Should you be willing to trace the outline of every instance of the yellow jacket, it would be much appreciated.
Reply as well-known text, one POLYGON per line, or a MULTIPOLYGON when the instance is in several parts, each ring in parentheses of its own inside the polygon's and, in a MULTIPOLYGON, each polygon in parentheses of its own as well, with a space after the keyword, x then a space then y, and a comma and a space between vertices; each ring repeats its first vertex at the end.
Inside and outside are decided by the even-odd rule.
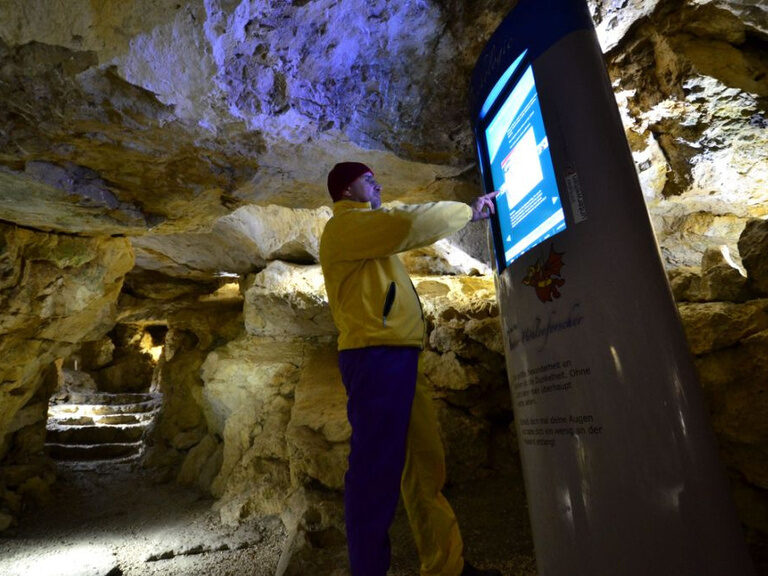
POLYGON ((327 224, 321 238, 319 254, 332 316, 340 333, 338 343, 339 350, 381 345, 410 346, 423 347, 425 329, 421 304, 409 276, 397 254, 411 249, 426 246, 463 228, 472 219, 472 210, 468 205, 458 202, 447 201, 394 208, 371 209, 371 204, 344 200, 334 203, 334 215, 327 224))

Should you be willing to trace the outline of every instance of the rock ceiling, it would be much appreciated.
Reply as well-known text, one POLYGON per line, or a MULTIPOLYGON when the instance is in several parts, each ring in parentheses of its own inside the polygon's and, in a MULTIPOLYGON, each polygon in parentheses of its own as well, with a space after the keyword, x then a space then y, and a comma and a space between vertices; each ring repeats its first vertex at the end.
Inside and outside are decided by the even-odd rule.
MULTIPOLYGON (((482 46, 513 2, 497 0, 369 0, 168 0, 104 1, 1 0, 0 5, 0 220, 39 230, 87 236, 127 236, 132 242, 138 269, 204 281, 221 272, 246 273, 275 258, 303 262, 315 259, 317 235, 329 213, 324 184, 327 171, 337 160, 357 158, 374 166, 390 199, 406 201, 441 198, 469 199, 478 189, 466 102, 469 74, 482 46)), ((695 264, 708 244, 734 245, 747 217, 768 215, 768 120, 765 113, 768 94, 768 9, 756 2, 732 0, 594 0, 589 3, 603 45, 647 199, 668 265, 695 264)))

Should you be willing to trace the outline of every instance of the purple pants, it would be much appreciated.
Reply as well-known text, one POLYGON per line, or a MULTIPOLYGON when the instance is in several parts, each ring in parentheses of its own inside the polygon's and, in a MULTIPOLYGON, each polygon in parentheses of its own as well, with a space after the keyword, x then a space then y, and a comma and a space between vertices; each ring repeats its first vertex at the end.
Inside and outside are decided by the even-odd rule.
POLYGON ((390 564, 390 544, 388 532, 396 510, 405 458, 408 429, 417 376, 419 348, 381 346, 341 351, 339 355, 339 366, 348 397, 347 411, 352 430, 348 470, 345 477, 345 516, 351 572, 353 576, 385 576, 390 564))

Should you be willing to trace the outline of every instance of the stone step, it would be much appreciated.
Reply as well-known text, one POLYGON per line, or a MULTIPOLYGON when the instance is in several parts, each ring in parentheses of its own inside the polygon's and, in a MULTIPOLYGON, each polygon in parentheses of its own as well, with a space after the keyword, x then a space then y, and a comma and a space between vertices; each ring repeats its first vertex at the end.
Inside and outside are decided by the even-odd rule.
POLYGON ((53 426, 49 424, 46 437, 46 442, 54 444, 87 445, 118 443, 130 443, 140 441, 147 426, 142 424, 107 426, 94 425, 84 426, 53 426))
POLYGON ((58 419, 101 416, 113 415, 136 414, 152 414, 160 405, 159 400, 153 399, 144 402, 128 404, 114 405, 86 404, 61 404, 49 406, 49 418, 54 418, 58 419))
POLYGON ((72 462, 116 461, 137 458, 142 452, 142 438, 161 406, 161 395, 148 393, 127 393, 79 392, 69 394, 69 403, 55 404, 49 406, 46 443, 46 449, 50 457, 56 460, 72 462))
POLYGON ((97 416, 93 419, 97 425, 123 425, 136 424, 149 425, 156 414, 153 412, 145 412, 143 413, 129 413, 97 416))
POLYGON ((52 414, 49 409, 49 417, 47 427, 49 428, 59 426, 77 426, 94 425, 94 418, 90 416, 82 416, 58 417, 52 414))
POLYGON ((70 461, 87 461, 119 459, 131 456, 138 456, 141 452, 142 446, 142 442, 134 442, 132 443, 118 443, 87 445, 72 445, 52 443, 46 445, 46 450, 49 456, 55 460, 70 461))
POLYGON ((141 413, 130 413, 110 415, 78 416, 74 415, 64 416, 58 416, 49 414, 49 428, 69 426, 109 425, 149 424, 155 415, 154 412, 145 412, 141 413))
POLYGON ((79 393, 72 393, 69 395, 68 404, 83 405, 107 405, 111 406, 134 405, 141 405, 145 403, 160 400, 160 394, 142 393, 118 393, 96 392, 81 392, 79 393))

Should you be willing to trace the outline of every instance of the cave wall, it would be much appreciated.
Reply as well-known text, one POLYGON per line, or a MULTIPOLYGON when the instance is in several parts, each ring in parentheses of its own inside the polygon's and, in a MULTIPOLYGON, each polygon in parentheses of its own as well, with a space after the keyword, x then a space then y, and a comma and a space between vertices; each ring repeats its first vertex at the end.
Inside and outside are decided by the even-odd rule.
MULTIPOLYGON (((768 65, 766 37, 768 18, 765 7, 738 2, 645 2, 647 16, 632 22, 625 35, 607 54, 608 66, 655 229, 665 261, 669 267, 698 266, 705 249, 725 245, 738 260, 737 240, 748 218, 768 215, 768 180, 766 99, 768 95, 768 65)), ((600 23, 601 30, 611 25, 609 14, 600 23)))
POLYGON ((0 404, 0 460, 3 464, 0 482, 0 524, 10 525, 9 517, 19 512, 27 481, 37 485, 36 494, 44 489, 33 479, 43 477, 50 483, 52 477, 40 474, 44 467, 43 448, 48 399, 55 389, 57 378, 54 362, 76 350, 82 341, 95 340, 105 335, 114 325, 123 278, 133 265, 133 253, 129 241, 121 238, 84 238, 33 231, 8 224, 0 224, 0 304, 3 312, 0 321, 0 404))
POLYGON ((764 541, 768 531, 768 401, 768 366, 765 358, 768 335, 768 296, 764 256, 768 250, 768 220, 754 219, 748 222, 738 241, 738 247, 743 257, 746 276, 739 274, 725 261, 722 252, 713 250, 705 253, 700 274, 684 273, 671 279, 671 283, 708 406, 722 461, 731 480, 732 493, 740 516, 755 541, 764 541))
MULTIPOLYGON (((178 479, 208 490, 218 499, 215 506, 224 523, 236 524, 253 514, 279 514, 292 536, 283 553, 298 572, 305 553, 316 570, 319 550, 309 545, 305 534, 323 532, 337 543, 344 543, 342 492, 350 432, 346 416, 346 398, 337 367, 336 336, 324 290, 320 266, 274 262, 243 282, 243 331, 201 355, 196 352, 197 363, 183 361, 186 376, 173 375, 174 384, 196 381, 185 410, 161 416, 160 428, 190 412, 203 415, 209 432, 195 446, 177 446, 177 459, 183 459, 178 479)), ((446 448, 449 479, 453 483, 472 480, 503 470, 515 448, 515 444, 493 280, 491 276, 414 275, 414 283, 423 298, 430 342, 421 362, 434 399, 446 448)), ((433 254, 438 272, 450 267, 446 260, 433 254)), ((338 560, 331 549, 329 565, 338 560)), ((166 365, 174 362, 180 352, 176 351, 166 365)))

